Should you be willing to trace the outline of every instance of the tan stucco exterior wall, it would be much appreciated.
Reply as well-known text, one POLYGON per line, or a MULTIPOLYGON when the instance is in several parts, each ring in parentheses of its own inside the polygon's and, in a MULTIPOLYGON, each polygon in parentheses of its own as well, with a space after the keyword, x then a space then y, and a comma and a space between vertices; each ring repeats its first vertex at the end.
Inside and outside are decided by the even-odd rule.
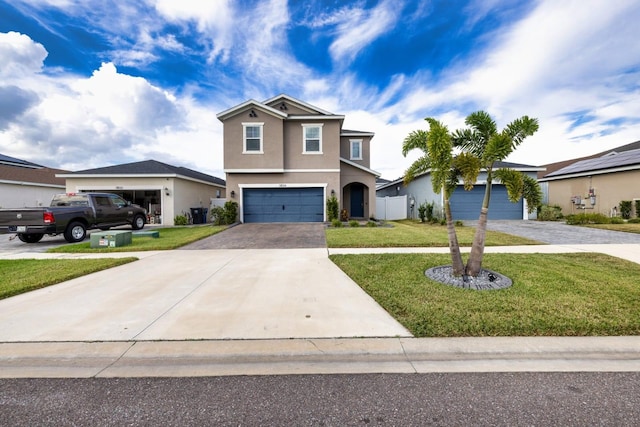
POLYGON ((611 216, 614 206, 619 213, 619 202, 625 200, 640 199, 640 171, 628 171, 607 174, 595 175, 588 177, 579 177, 560 180, 548 181, 548 196, 550 205, 559 205, 564 215, 586 212, 595 212, 611 216), (589 188, 594 188, 596 196, 596 203, 593 209, 580 210, 571 201, 572 196, 581 196, 587 208, 591 208, 588 196, 589 188))
POLYGON ((319 120, 294 120, 285 122, 284 131, 285 142, 284 161, 285 169, 340 169, 340 164, 339 160, 340 146, 339 136, 340 130, 340 122, 336 120, 329 120, 325 121, 319 120), (322 126, 322 154, 303 154, 303 124, 317 124, 322 126))
POLYGON ((367 136, 352 136, 348 137, 340 137, 340 156, 345 159, 349 160, 353 162, 361 165, 365 167, 370 168, 370 153, 371 137, 367 136), (351 140, 362 140, 362 160, 351 159, 351 140))
POLYGON ((224 146, 224 170, 243 169, 284 169, 283 145, 283 130, 282 119, 261 111, 253 109, 258 117, 248 117, 248 110, 225 120, 223 130, 224 146), (244 147, 244 133, 243 123, 263 123, 263 153, 243 153, 244 147))
POLYGON ((344 195, 344 200, 341 201, 341 210, 346 208, 349 212, 350 202, 348 191, 344 191, 349 184, 356 183, 360 183, 365 185, 364 194, 364 217, 369 218, 375 215, 376 209, 376 197, 375 176, 357 168, 343 163, 340 177, 342 186, 339 194, 344 195))

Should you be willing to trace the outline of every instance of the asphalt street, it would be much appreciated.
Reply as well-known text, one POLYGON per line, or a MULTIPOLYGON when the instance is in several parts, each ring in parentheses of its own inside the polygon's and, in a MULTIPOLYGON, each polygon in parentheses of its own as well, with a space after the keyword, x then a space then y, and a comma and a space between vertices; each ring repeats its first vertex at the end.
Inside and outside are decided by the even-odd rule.
POLYGON ((0 381, 0 421, 5 426, 120 426, 124 425, 201 426, 515 426, 640 426, 640 373, 467 373, 463 374, 403 374, 199 377, 195 378, 83 379, 16 379, 0 381))

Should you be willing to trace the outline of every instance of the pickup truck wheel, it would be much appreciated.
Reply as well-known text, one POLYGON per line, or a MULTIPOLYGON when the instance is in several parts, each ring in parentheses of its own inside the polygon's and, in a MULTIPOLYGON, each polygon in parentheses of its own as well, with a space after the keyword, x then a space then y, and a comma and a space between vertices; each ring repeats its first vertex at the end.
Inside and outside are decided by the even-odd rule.
POLYGON ((145 220, 144 216, 140 215, 136 215, 132 223, 132 229, 137 230, 141 229, 143 228, 145 224, 145 220))
POLYGON ((18 236, 19 240, 25 243, 36 243, 40 241, 43 237, 43 234, 18 234, 18 236))
POLYGON ((78 222, 71 222, 68 226, 64 233, 65 240, 70 243, 75 243, 83 241, 86 237, 86 227, 82 223, 78 222))

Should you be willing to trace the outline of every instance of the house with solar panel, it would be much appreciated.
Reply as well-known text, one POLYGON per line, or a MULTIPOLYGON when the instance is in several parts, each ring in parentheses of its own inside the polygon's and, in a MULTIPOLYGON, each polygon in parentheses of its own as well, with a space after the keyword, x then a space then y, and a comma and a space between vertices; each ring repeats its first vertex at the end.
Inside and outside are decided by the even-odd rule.
POLYGON ((538 179, 546 195, 546 204, 560 206, 564 215, 588 212, 593 212, 603 214, 607 216, 620 216, 620 201, 632 201, 632 217, 638 216, 634 202, 640 199, 640 141, 632 143, 590 156, 547 165, 544 174, 538 179))

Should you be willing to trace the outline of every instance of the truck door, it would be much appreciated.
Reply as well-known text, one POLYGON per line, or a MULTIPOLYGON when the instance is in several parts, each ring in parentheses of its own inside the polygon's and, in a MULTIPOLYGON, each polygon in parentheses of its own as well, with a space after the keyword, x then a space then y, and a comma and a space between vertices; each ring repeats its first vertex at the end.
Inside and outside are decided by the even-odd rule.
POLYGON ((96 214, 96 224, 108 224, 114 222, 114 215, 116 215, 116 211, 114 206, 113 206, 109 197, 107 196, 94 196, 94 203, 96 214))

